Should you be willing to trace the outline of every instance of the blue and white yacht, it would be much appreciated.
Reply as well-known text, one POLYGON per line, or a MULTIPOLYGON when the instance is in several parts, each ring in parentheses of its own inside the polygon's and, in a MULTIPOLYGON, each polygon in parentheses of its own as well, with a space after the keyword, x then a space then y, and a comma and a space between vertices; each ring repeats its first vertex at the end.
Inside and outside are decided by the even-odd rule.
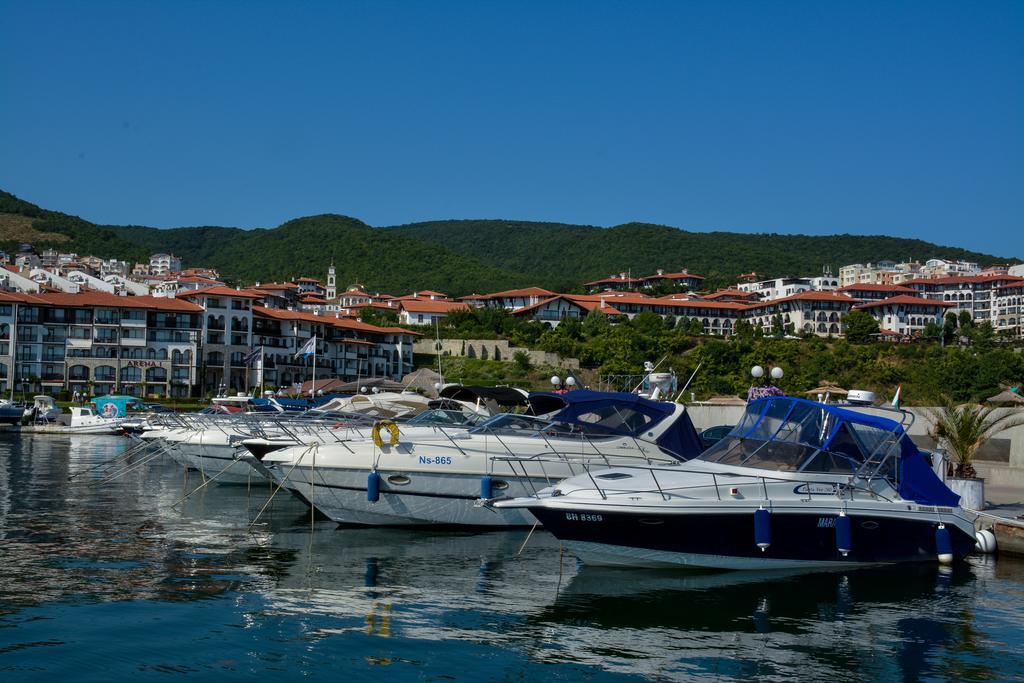
POLYGON ((942 483, 905 431, 907 413, 885 411, 902 419, 784 396, 750 401, 741 420, 725 438, 691 461, 585 471, 531 496, 493 501, 496 509, 527 509, 586 563, 651 567, 676 566, 727 569, 784 569, 917 561, 951 561, 972 552, 976 541, 973 518, 959 506, 959 498, 942 483))

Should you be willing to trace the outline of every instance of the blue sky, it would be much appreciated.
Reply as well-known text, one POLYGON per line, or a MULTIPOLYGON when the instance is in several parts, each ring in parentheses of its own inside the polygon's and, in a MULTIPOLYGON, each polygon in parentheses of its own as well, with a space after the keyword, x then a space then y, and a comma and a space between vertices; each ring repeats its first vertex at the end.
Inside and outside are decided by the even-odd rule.
POLYGON ((1024 255, 1024 2, 305 2, 0 2, 0 187, 41 205, 109 223, 269 227, 296 216, 325 212, 346 213, 376 226, 446 218, 514 218, 611 225, 638 219, 697 230, 883 234, 917 237, 1009 256, 1024 255))

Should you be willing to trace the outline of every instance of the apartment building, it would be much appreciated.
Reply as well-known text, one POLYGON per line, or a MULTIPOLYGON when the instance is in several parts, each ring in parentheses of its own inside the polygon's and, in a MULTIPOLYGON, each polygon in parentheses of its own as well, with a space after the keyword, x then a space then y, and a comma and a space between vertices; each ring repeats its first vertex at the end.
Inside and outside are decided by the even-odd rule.
POLYGON ((182 266, 181 259, 171 254, 159 253, 151 255, 148 266, 148 275, 156 277, 163 277, 171 273, 181 272, 182 266))
POLYGON ((257 383, 262 370, 265 383, 285 385, 312 378, 311 359, 293 358, 297 349, 316 333, 320 354, 318 377, 388 377, 396 380, 412 369, 412 341, 416 333, 399 328, 383 328, 343 319, 259 307, 260 293, 217 286, 175 297, 121 296, 101 292, 67 293, 0 293, 0 394, 14 390, 30 394, 69 391, 179 397, 245 390, 257 383), (264 345, 268 360, 261 369, 245 359, 257 347, 264 345))
POLYGON ((905 294, 901 294, 890 298, 865 302, 854 307, 855 310, 859 310, 869 314, 878 322, 880 330, 883 334, 892 333, 903 336, 913 336, 921 333, 928 324, 942 325, 945 313, 954 304, 905 294))
POLYGON ((958 315, 963 311, 968 312, 974 321, 979 323, 986 321, 996 325, 998 314, 994 305, 994 294, 1000 287, 1024 281, 1024 278, 1007 275, 974 275, 921 279, 917 279, 902 283, 907 287, 913 289, 920 297, 952 304, 947 310, 958 315))
POLYGON ((55 393, 63 389, 89 391, 98 394, 113 392, 166 396, 188 396, 195 379, 194 362, 198 348, 202 308, 187 301, 154 297, 123 297, 101 292, 89 292, 81 294, 52 293, 34 294, 0 294, 0 392, 16 390, 32 393, 55 393))
POLYGON ((263 349, 263 381, 274 386, 288 386, 313 380, 313 358, 296 357, 297 352, 315 335, 317 351, 317 378, 335 377, 347 380, 375 377, 399 379, 413 369, 413 340, 419 334, 402 328, 378 327, 347 318, 323 316, 305 312, 258 307, 254 308, 254 347, 263 349))

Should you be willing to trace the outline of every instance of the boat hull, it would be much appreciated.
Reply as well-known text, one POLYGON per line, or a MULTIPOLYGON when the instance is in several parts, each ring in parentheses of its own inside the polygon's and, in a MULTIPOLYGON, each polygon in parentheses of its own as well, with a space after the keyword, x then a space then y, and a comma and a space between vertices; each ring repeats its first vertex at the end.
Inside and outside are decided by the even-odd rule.
MULTIPOLYGON (((480 505, 480 475, 473 473, 431 473, 419 471, 381 471, 378 501, 370 501, 368 494, 368 472, 364 470, 335 468, 314 468, 301 465, 293 467, 285 464, 267 466, 263 463, 263 472, 334 521, 344 525, 513 527, 530 526, 536 523, 535 517, 525 509, 494 509, 480 505)), ((530 481, 508 478, 505 482, 514 493, 525 494, 538 490, 548 483, 544 480, 530 481)))
MULTIPOLYGON (((774 508, 770 521, 770 545, 762 551, 755 541, 754 512, 713 512, 661 514, 641 511, 613 511, 596 506, 592 509, 577 507, 569 510, 541 505, 530 509, 549 531, 569 545, 581 560, 588 564, 645 567, 686 567, 720 569, 791 569, 811 567, 826 568, 902 562, 933 561, 937 559, 935 518, 906 519, 882 514, 850 514, 852 547, 846 555, 838 551, 835 528, 838 511, 821 510, 784 512, 774 508)), ((962 558, 973 550, 975 539, 948 522, 954 558, 962 558)))
POLYGON ((264 480, 245 459, 253 457, 246 452, 230 445, 220 444, 197 444, 184 442, 175 444, 169 451, 171 458, 189 469, 199 471, 204 479, 213 479, 215 483, 223 485, 248 485, 264 480))

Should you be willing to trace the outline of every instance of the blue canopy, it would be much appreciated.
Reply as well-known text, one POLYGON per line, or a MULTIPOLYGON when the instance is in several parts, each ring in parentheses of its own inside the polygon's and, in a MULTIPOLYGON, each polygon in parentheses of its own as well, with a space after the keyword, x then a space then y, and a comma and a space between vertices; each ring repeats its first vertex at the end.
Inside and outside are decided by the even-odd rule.
POLYGON ((129 395, 106 395, 93 398, 91 401, 98 415, 113 418, 126 416, 128 411, 129 406, 140 402, 140 399, 129 395))
MULTIPOLYGON (((654 401, 631 393, 619 392, 603 392, 588 390, 575 390, 560 394, 537 393, 530 396, 531 404, 540 404, 546 399, 561 402, 565 406, 551 418, 559 422, 570 423, 613 433, 649 440, 653 428, 670 416, 677 413, 677 407, 675 403, 654 401)), ((686 411, 678 411, 678 415, 657 439, 655 443, 670 453, 685 460, 695 457, 702 451, 702 442, 686 411)))
POLYGON ((732 432, 733 436, 799 442, 823 451, 838 450, 840 444, 851 430, 870 451, 886 452, 897 441, 899 446, 898 465, 898 490, 901 498, 928 505, 957 506, 960 499, 937 477, 924 456, 906 433, 900 423, 890 418, 799 398, 786 396, 764 398, 749 402, 744 415, 732 432), (832 420, 821 420, 794 428, 793 423, 802 422, 796 417, 809 411, 830 415, 832 420), (870 429, 885 432, 884 441, 878 437, 879 432, 869 433, 870 429), (827 429, 816 429, 820 425, 826 425, 827 429), (857 425, 870 428, 858 430, 857 425))

